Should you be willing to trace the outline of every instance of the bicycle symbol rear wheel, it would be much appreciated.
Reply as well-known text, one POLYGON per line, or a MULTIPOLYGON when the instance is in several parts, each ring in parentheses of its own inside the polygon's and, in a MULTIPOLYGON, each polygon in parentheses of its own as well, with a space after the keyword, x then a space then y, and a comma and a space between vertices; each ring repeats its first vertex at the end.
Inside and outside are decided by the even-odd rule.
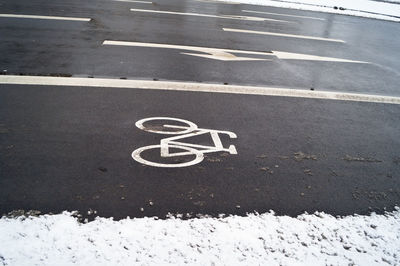
MULTIPOLYGON (((159 149, 161 155, 161 145, 159 144, 157 145, 152 145, 146 146, 139 148, 134 151, 133 151, 131 155, 133 159, 142 164, 143 164, 156 167, 164 167, 168 168, 177 167, 185 167, 194 165, 203 161, 204 157, 203 153, 193 148, 182 146, 172 145, 168 145, 168 148, 173 148, 185 150, 189 153, 186 155, 195 155, 194 159, 186 162, 180 163, 160 163, 154 162, 144 159, 141 155, 142 152, 148 150, 155 149, 159 149)), ((174 157, 173 153, 171 155, 167 157, 174 157)))
POLYGON ((149 118, 141 119, 135 123, 136 127, 147 132, 155 133, 160 134, 169 134, 173 135, 186 134, 191 132, 197 129, 197 125, 190 121, 182 119, 177 118, 165 117, 151 117, 149 118), (159 120, 165 120, 177 122, 186 124, 188 126, 168 125, 164 125, 156 127, 149 126, 145 126, 144 123, 147 122, 156 121, 159 120), (168 130, 168 128, 174 128, 175 130, 168 130))

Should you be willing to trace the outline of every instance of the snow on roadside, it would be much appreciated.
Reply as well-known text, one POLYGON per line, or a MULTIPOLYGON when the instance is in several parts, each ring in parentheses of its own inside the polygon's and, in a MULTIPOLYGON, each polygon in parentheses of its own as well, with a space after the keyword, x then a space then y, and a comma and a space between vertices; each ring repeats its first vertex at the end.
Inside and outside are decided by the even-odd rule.
POLYGON ((369 0, 296 0, 225 0, 218 0, 216 1, 227 2, 249 4, 268 6, 288 8, 322 12, 358 16, 400 22, 400 5, 398 0, 390 0, 393 2, 381 2, 369 0))
POLYGON ((56 215, 45 215, 37 217, 0 218, 0 265, 131 265, 135 264, 146 265, 184 264, 197 265, 311 265, 324 265, 328 264, 343 265, 353 264, 364 265, 400 264, 400 208, 393 212, 382 215, 372 214, 368 216, 349 216, 338 218, 322 213, 304 214, 297 217, 277 216, 272 213, 258 214, 251 214, 246 217, 233 216, 222 218, 200 218, 185 220, 171 217, 165 220, 150 218, 123 219, 119 221, 99 217, 93 222, 82 224, 69 212, 56 215))

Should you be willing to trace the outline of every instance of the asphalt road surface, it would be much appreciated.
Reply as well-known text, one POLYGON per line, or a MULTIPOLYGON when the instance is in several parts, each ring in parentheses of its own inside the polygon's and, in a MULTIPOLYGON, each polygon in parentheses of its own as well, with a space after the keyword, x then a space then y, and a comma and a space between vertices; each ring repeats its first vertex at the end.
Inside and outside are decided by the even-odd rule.
POLYGON ((231 214, 270 211, 293 216, 305 212, 323 211, 334 215, 361 214, 391 210, 400 204, 400 67, 398 23, 337 15, 248 5, 189 0, 125 1, 22 1, 0 0, 0 154, 0 214, 19 209, 56 213, 66 210, 77 210, 89 217, 97 215, 115 218, 153 216, 165 217, 168 213, 179 213, 185 216, 231 214))

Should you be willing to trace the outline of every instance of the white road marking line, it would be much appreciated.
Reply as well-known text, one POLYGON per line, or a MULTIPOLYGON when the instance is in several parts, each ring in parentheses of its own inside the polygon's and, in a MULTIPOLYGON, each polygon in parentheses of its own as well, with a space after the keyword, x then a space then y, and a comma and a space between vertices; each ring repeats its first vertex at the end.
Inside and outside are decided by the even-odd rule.
POLYGON ((345 43, 345 41, 337 39, 333 39, 327 38, 318 37, 299 35, 288 34, 269 32, 257 31, 249 30, 237 29, 227 28, 223 28, 223 30, 229 32, 248 33, 253 34, 266 35, 284 37, 295 38, 304 39, 317 40, 330 42, 334 42, 345 43))
POLYGON ((16 14, 0 14, 0 17, 7 18, 14 18, 33 19, 52 20, 56 20, 75 21, 79 21, 88 22, 92 19, 88 18, 84 18, 70 17, 49 16, 30 15, 16 14))
POLYGON ((144 1, 128 0, 112 0, 114 1, 123 2, 136 3, 149 4, 153 4, 153 2, 149 1, 144 1))
POLYGON ((291 17, 303 18, 307 19, 320 20, 324 21, 326 19, 321 18, 305 16, 293 15, 278 13, 266 12, 258 11, 246 10, 242 10, 242 12, 254 13, 258 14, 262 14, 275 15, 291 17))
POLYGON ((332 62, 353 63, 369 63, 367 62, 350 60, 338 58, 317 56, 315 55, 304 54, 284 52, 278 51, 264 52, 250 51, 227 49, 216 48, 198 47, 194 46, 174 45, 167 44, 149 43, 118 41, 105 40, 102 45, 128 46, 143 47, 160 48, 171 49, 188 50, 196 52, 204 53, 205 54, 182 53, 180 54, 203 57, 217 60, 230 61, 243 61, 262 60, 266 60, 271 61, 271 59, 257 58, 243 57, 232 55, 235 54, 245 54, 252 55, 271 56, 275 56, 280 59, 289 60, 299 60, 322 61, 332 62))
POLYGON ((363 94, 355 93, 336 92, 328 91, 313 91, 301 89, 297 89, 270 87, 242 86, 240 85, 228 85, 210 84, 187 82, 153 81, 139 80, 125 80, 115 79, 93 78, 44 77, 42 76, 28 76, 0 75, 0 84, 32 85, 55 86, 68 86, 91 87, 114 88, 127 88, 141 90, 154 90, 177 91, 196 92, 219 93, 250 95, 275 96, 301 98, 334 100, 358 102, 383 103, 392 104, 400 104, 400 97, 363 94))
POLYGON ((259 21, 271 21, 276 22, 293 23, 293 22, 281 20, 272 19, 257 17, 240 16, 232 15, 213 15, 209 14, 191 13, 178 12, 168 11, 147 10, 143 9, 130 9, 131 11, 136 12, 156 13, 163 14, 169 14, 187 16, 209 17, 213 18, 232 19, 240 20, 259 21))
POLYGON ((240 5, 241 3, 234 2, 224 1, 223 2, 216 0, 197 0, 195 1, 202 2, 210 3, 225 4, 236 5, 240 5))

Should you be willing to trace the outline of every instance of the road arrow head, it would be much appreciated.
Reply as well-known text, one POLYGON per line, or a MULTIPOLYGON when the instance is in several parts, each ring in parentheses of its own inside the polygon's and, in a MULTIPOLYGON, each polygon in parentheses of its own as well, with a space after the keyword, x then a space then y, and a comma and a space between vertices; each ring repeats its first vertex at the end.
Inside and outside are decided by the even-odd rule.
POLYGON ((360 63, 367 64, 370 62, 359 61, 330 57, 325 57, 312 55, 295 53, 284 52, 276 51, 272 51, 273 55, 274 55, 280 59, 285 60, 296 60, 317 61, 335 62, 352 63, 360 63))

